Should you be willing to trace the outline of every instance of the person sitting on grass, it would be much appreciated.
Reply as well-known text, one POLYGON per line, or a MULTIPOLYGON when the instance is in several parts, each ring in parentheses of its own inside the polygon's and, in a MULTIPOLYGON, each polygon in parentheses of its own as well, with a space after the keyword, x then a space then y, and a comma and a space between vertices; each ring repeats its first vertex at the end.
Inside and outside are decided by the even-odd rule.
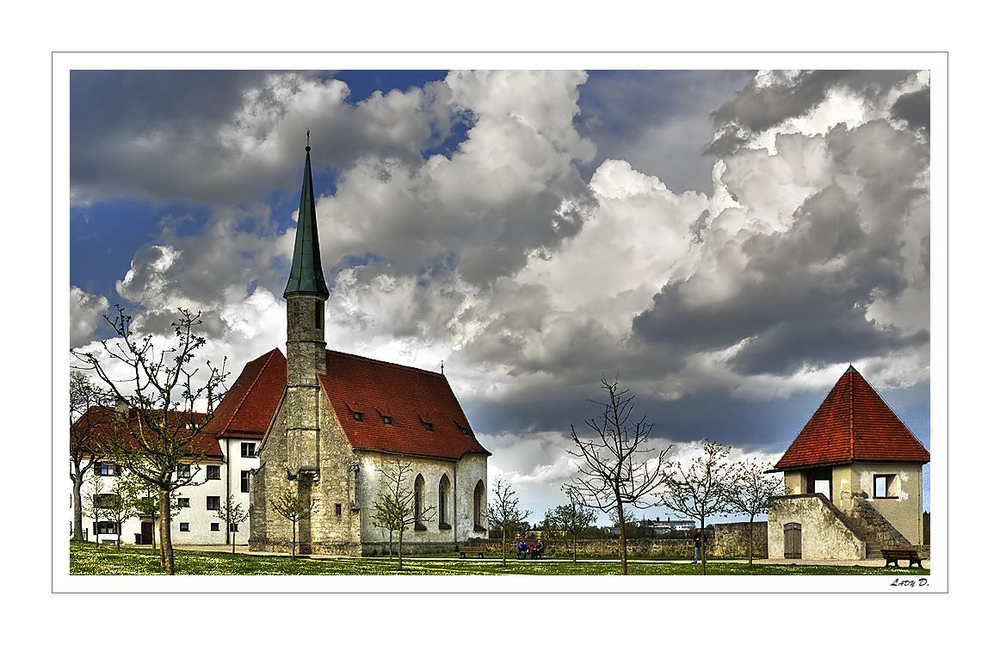
POLYGON ((544 551, 544 545, 539 538, 531 547, 531 559, 541 559, 542 555, 544 551))
POLYGON ((529 547, 527 543, 522 538, 517 545, 518 552, 517 557, 519 559, 524 559, 528 556, 529 547))

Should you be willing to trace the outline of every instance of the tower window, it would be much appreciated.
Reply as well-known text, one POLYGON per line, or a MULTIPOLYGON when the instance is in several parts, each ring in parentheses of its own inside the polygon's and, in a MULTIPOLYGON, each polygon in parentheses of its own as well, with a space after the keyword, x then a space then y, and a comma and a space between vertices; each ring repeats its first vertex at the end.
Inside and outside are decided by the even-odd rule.
POLYGON ((323 303, 320 301, 315 301, 315 329, 323 329, 323 303))

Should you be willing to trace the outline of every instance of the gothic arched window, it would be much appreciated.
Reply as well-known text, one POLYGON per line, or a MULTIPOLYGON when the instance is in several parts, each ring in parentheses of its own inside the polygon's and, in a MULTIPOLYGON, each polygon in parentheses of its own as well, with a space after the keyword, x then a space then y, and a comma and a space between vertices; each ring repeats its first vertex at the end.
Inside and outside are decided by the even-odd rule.
POLYGON ((439 485, 439 508, 438 512, 439 520, 439 528, 444 529, 450 529, 450 518, 449 509, 451 505, 451 491, 450 480, 446 474, 441 477, 439 485))
POLYGON ((414 526, 414 530, 426 530, 422 523, 421 519, 424 511, 424 478, 419 473, 414 482, 414 493, 413 508, 415 521, 414 526))
POLYGON ((479 480, 474 490, 473 509, 474 531, 485 531, 486 520, 485 505, 486 493, 485 486, 482 480, 479 480))

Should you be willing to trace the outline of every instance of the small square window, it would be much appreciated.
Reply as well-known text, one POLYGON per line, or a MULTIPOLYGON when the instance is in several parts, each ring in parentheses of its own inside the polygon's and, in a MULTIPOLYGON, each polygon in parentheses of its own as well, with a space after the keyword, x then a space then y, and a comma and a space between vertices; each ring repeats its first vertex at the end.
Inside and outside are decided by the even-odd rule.
POLYGON ((179 508, 185 508, 190 507, 190 499, 186 497, 179 497, 176 501, 176 506, 179 508))
POLYGON ((897 496, 894 490, 895 479, 895 475, 874 475, 873 494, 873 498, 895 498, 897 496))
POLYGON ((241 445, 241 457, 248 458, 252 458, 256 456, 255 451, 255 444, 251 442, 242 442, 241 445))
POLYGON ((177 468, 177 478, 187 478, 191 476, 191 469, 190 465, 184 464, 186 465, 179 465, 177 468))
POLYGON ((221 477, 221 471, 220 466, 216 465, 208 465, 206 478, 208 480, 219 480, 221 477))
POLYGON ((187 522, 181 522, 179 525, 179 530, 182 532, 189 532, 189 523, 187 522))
POLYGON ((220 510, 220 496, 206 496, 206 506, 207 510, 220 510))
POLYGON ((218 532, 220 529, 220 525, 218 522, 214 522, 210 524, 210 530, 214 532, 218 532))

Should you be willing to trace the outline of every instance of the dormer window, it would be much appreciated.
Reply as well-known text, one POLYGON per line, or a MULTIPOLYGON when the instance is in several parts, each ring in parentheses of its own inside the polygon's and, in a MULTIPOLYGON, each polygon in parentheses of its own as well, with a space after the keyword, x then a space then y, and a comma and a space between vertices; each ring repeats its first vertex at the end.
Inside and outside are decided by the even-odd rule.
POLYGON ((381 416, 383 424, 387 425, 391 425, 393 424, 393 420, 391 416, 385 415, 381 416))
POLYGON ((362 412, 351 411, 352 416, 355 421, 363 421, 364 416, 362 412))
POLYGON ((422 421, 422 424, 426 431, 433 431, 433 423, 422 421))
POLYGON ((462 434, 467 436, 471 434, 471 430, 468 428, 460 425, 456 423, 462 434))

